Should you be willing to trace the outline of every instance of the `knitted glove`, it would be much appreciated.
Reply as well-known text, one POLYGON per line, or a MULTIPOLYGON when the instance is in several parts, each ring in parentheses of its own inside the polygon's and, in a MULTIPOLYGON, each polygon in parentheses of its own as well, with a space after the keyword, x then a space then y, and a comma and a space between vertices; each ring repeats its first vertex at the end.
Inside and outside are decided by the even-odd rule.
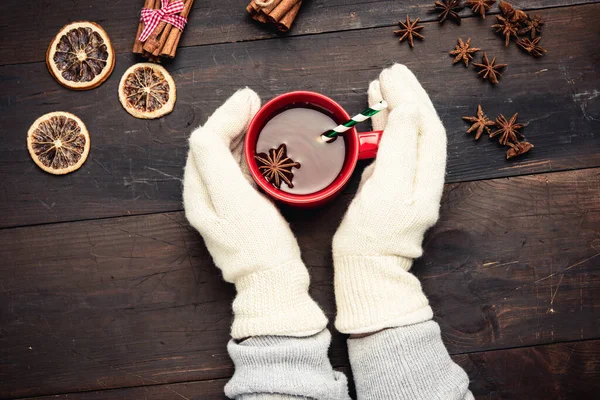
POLYGON ((257 94, 248 88, 236 93, 210 117, 206 124, 193 132, 190 139, 190 148, 184 174, 183 187, 183 199, 186 216, 192 226, 200 232, 215 263, 221 270, 226 281, 236 284, 237 295, 233 303, 234 319, 231 335, 235 339, 261 335, 304 336, 312 335, 325 328, 327 321, 322 311, 308 294, 309 278, 308 272, 301 259, 298 245, 287 223, 272 203, 259 193, 240 167, 243 156, 243 137, 253 116, 260 108, 260 100, 257 94))
POLYGON ((428 96, 415 77, 405 66, 397 64, 380 74, 379 80, 371 83, 368 93, 370 105, 385 99, 389 105, 389 111, 383 111, 373 117, 373 129, 384 130, 375 162, 364 171, 358 192, 333 239, 333 253, 335 272, 334 284, 338 312, 336 320, 336 328, 343 333, 366 333, 388 328, 418 323, 432 318, 432 312, 418 279, 408 272, 414 259, 422 255, 421 245, 425 231, 437 221, 444 180, 446 157, 446 139, 445 130, 428 96))

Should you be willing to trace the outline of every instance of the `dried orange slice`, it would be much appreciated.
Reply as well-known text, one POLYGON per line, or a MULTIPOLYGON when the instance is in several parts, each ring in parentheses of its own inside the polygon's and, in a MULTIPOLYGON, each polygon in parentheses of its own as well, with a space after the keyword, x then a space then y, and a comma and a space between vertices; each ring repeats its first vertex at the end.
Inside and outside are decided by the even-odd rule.
POLYGON ((70 113, 58 111, 46 114, 37 119, 29 129, 27 137, 27 145, 30 155, 35 163, 43 170, 52 174, 59 175, 66 174, 79 169, 86 160, 89 153, 90 145, 89 134, 85 125, 78 117, 70 113))
POLYGON ((96 23, 85 21, 69 23, 60 30, 49 45, 46 56, 47 67, 55 79, 64 86, 76 90, 85 90, 97 87, 107 79, 114 69, 115 59, 114 49, 106 32, 96 23))
POLYGON ((125 110, 136 118, 149 119, 156 119, 169 113, 173 110, 176 99, 176 88, 172 77, 162 66, 151 63, 139 63, 132 66, 126 71, 121 79, 119 87, 119 98, 125 110))

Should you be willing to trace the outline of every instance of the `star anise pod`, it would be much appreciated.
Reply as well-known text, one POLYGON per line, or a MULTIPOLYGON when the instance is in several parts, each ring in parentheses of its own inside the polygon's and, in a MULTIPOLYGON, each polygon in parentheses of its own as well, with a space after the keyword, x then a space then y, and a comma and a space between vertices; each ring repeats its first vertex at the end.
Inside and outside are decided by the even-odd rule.
POLYGON ((512 5, 512 4, 502 0, 500 0, 499 5, 499 7, 503 15, 509 17, 513 12, 514 14, 514 9, 512 5))
POLYGON ((402 28, 393 32, 397 35, 402 35, 399 40, 401 42, 407 38, 409 43, 411 47, 414 47, 413 37, 418 37, 416 38, 425 39, 419 32, 425 27, 417 25, 419 21, 419 18, 411 22, 408 15, 406 17, 406 23, 402 22, 403 21, 398 21, 402 28))
POLYGON ((532 56, 537 57, 544 56, 542 55, 548 51, 537 44, 541 41, 541 37, 537 37, 536 39, 532 40, 528 38, 521 38, 516 42, 522 49, 532 56))
POLYGON ((528 19, 528 15, 523 11, 518 9, 515 9, 513 14, 511 18, 512 21, 515 22, 519 23, 523 23, 528 19))
POLYGON ((443 24, 448 18, 453 19, 456 23, 460 25, 461 19, 458 13, 465 7, 461 4, 461 0, 439 0, 435 2, 435 7, 432 11, 439 14, 438 19, 440 24, 443 24))
POLYGON ((534 145, 529 142, 525 141, 524 142, 512 143, 509 142, 508 144, 511 148, 507 151, 506 156, 507 159, 509 159, 526 153, 534 147, 534 145))
POLYGON ((470 7, 475 14, 479 13, 482 19, 485 19, 486 15, 486 13, 496 1, 497 0, 470 0, 465 3, 466 6, 470 7))
POLYGON ((534 39, 540 34, 542 26, 544 25, 544 21, 542 19, 538 14, 533 17, 528 16, 527 20, 523 22, 524 27, 518 32, 521 36, 529 32, 530 32, 531 38, 534 39))
POLYGON ((467 131, 467 133, 471 133, 476 130, 475 140, 479 139, 484 131, 490 134, 489 126, 495 126, 496 122, 489 119, 483 112, 481 105, 478 105, 477 112, 476 116, 468 116, 462 117, 464 120, 472 123, 472 125, 467 131))
POLYGON ((527 19, 527 14, 521 10, 516 9, 509 3, 505 1, 501 0, 499 4, 499 7, 504 17, 512 22, 521 22, 527 19))
POLYGON ((503 145, 508 145, 508 143, 519 143, 518 136, 522 139, 525 137, 521 134, 518 130, 524 127, 524 124, 517 124, 516 121, 519 113, 515 113, 508 121, 505 116, 501 114, 501 115, 496 118, 496 125, 500 128, 489 135, 492 138, 500 134, 499 143, 503 145))
POLYGON ((497 23, 491 26, 496 30, 497 33, 501 33, 505 38, 505 47, 509 44, 511 37, 518 38, 519 24, 509 19, 502 16, 496 16, 497 23))
POLYGON ((496 58, 494 57, 491 62, 489 60, 485 51, 482 58, 482 63, 472 63, 473 66, 480 69, 478 73, 484 79, 488 79, 491 83, 496 84, 499 82, 497 78, 503 75, 498 71, 508 66, 508 64, 496 64, 496 58))
POLYGON ((266 153, 260 153, 255 155, 255 161, 256 159, 260 171, 267 181, 280 190, 281 182, 285 182, 289 188, 293 188, 293 175, 292 168, 300 168, 301 166, 299 162, 294 162, 291 158, 287 157, 287 148, 285 144, 281 144, 278 148, 272 148, 266 153))
POLYGON ((454 64, 458 62, 463 61, 468 68, 469 62, 473 58, 472 54, 477 53, 475 52, 482 50, 479 48, 474 48, 470 46, 471 38, 468 38, 466 42, 467 43, 463 42, 462 38, 458 38, 458 45, 456 45, 455 50, 450 51, 449 54, 455 56, 453 63, 454 64))

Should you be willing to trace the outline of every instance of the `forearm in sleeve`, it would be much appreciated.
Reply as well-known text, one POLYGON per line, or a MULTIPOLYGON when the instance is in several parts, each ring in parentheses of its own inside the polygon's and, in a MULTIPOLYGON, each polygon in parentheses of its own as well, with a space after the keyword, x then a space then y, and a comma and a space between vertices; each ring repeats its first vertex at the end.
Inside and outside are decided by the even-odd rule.
POLYGON ((469 378, 463 369, 452 361, 442 341, 439 326, 436 322, 430 320, 421 323, 388 329, 366 337, 348 340, 348 349, 358 400, 391 400, 395 399, 418 400, 474 400, 473 396, 469 390, 469 378))
POLYGON ((305 337, 261 336, 252 337, 240 342, 232 339, 228 345, 228 351, 235 365, 235 373, 225 388, 225 393, 229 398, 237 400, 298 400, 302 399, 333 400, 349 400, 346 375, 333 369, 328 358, 328 350, 331 340, 331 333, 326 329, 317 334, 305 337))

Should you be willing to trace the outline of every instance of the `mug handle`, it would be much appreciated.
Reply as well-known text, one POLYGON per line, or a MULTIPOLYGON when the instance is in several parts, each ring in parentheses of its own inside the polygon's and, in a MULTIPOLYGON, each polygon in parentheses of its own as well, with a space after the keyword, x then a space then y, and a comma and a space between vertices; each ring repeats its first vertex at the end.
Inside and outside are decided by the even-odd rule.
POLYGON ((358 132, 359 150, 358 159, 370 159, 375 158, 381 138, 383 131, 379 130, 380 131, 358 132))

